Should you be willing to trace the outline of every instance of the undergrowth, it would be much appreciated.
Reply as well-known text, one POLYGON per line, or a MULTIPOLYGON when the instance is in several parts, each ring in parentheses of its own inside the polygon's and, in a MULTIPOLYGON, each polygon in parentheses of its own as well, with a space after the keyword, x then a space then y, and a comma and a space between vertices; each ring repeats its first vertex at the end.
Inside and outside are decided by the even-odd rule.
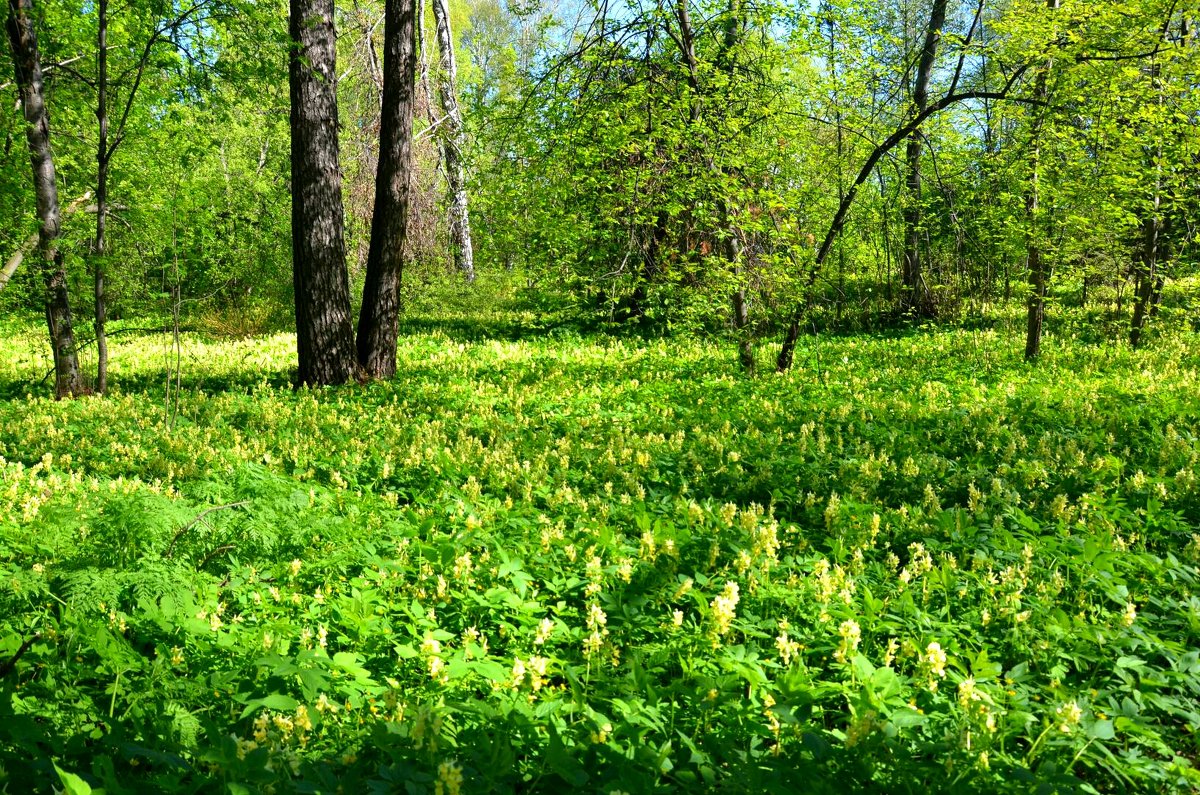
POLYGON ((37 328, 8 326, 0 352, 0 541, 0 791, 457 792, 461 791, 732 792, 1154 792, 1195 789, 1200 685, 1200 485, 1200 344, 1187 329, 1155 339, 1146 350, 1054 337, 1040 366, 1023 365, 1015 341, 992 329, 806 339, 792 374, 740 377, 726 343, 584 334, 537 317, 497 313, 466 334, 460 317, 409 319, 395 382, 298 392, 289 387, 293 340, 287 335, 226 340, 185 332, 178 353, 166 334, 114 338, 111 397, 52 403, 35 384, 46 367, 37 328))

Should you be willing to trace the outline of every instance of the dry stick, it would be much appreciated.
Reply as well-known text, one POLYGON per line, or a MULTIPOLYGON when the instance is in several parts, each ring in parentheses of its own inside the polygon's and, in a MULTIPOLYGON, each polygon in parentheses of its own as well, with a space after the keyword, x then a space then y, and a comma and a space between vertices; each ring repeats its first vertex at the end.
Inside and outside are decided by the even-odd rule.
POLYGON ((21 645, 15 654, 6 662, 0 665, 0 680, 8 674, 15 669, 15 667, 20 658, 42 637, 41 633, 35 633, 21 645))
POLYGON ((249 505, 250 500, 238 502, 211 507, 203 511, 179 529, 173 538, 163 555, 164 558, 170 558, 176 544, 185 533, 201 521, 208 515, 214 512, 249 505))
POLYGON ((235 549, 235 545, 231 544, 225 544, 227 545, 222 545, 213 550, 197 567, 197 571, 202 570, 212 559, 225 552, 235 549))

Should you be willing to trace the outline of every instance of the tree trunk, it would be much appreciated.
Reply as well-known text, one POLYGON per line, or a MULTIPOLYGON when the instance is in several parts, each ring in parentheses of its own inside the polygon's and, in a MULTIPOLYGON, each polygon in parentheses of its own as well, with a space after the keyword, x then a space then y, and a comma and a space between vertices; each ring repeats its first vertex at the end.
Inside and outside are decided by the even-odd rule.
POLYGON ((739 362, 747 374, 753 375, 755 371, 755 360, 752 340, 749 335, 749 325, 748 304, 744 290, 739 289, 733 293, 733 321, 735 329, 740 336, 739 341, 739 362))
POLYGON ((375 202, 365 284, 357 337, 358 362, 369 376, 387 378, 395 375, 399 309, 399 291, 402 274, 409 202, 416 67, 415 32, 416 0, 386 0, 384 30, 384 80, 380 147, 377 170, 375 202))
POLYGON ((1137 287, 1129 339, 1131 348, 1138 348, 1156 293, 1160 289, 1161 278, 1157 271, 1157 266, 1160 244, 1161 224, 1158 216, 1159 198, 1157 190, 1153 199, 1153 211, 1143 222, 1143 236, 1140 267, 1137 276, 1137 287))
MULTIPOLYGON (((1156 292, 1160 292, 1161 276, 1157 270, 1161 252, 1163 226, 1162 217, 1162 166, 1163 146, 1160 138, 1151 155, 1152 165, 1155 173, 1151 205, 1143 221, 1143 234, 1140 267, 1137 268, 1138 286, 1129 335, 1130 346, 1135 349, 1139 346, 1145 326, 1152 313, 1156 292)), ((1161 109, 1163 101, 1159 64, 1152 55, 1149 71, 1151 82, 1157 93, 1157 101, 1161 109)))
MULTIPOLYGON (((676 0, 675 12, 680 31, 677 43, 685 60, 687 79, 693 98, 688 112, 692 123, 699 122, 702 98, 699 63, 696 56, 695 33, 691 20, 687 0, 676 0)), ((716 67, 727 74, 729 86, 736 82, 736 62, 734 49, 737 45, 741 29, 742 9, 740 0, 729 0, 720 48, 716 58, 716 67)), ((734 326, 738 336, 739 361, 746 373, 754 375, 754 362, 753 341, 750 333, 747 302, 744 288, 738 288, 731 296, 734 326)), ((735 277, 743 277, 743 265, 737 233, 727 199, 720 194, 716 200, 723 236, 723 255, 734 269, 735 277)), ((721 176, 725 176, 709 159, 709 168, 721 176)))
POLYGON ((1005 99, 1027 69, 1023 66, 1011 71, 1000 91, 968 91, 960 93, 950 92, 928 107, 925 111, 895 130, 883 141, 875 146, 841 200, 818 251, 805 281, 806 299, 794 313, 777 359, 777 371, 784 372, 792 366, 794 349, 803 315, 811 305, 813 290, 829 251, 845 226, 847 216, 861 186, 872 173, 880 159, 910 135, 929 117, 955 104, 974 99, 1005 99))
MULTIPOLYGON (((1037 72, 1034 95, 1041 104, 1039 114, 1033 121, 1031 134, 1030 178, 1025 200, 1027 229, 1026 233, 1029 294, 1027 298, 1027 327, 1025 353, 1025 361, 1034 361, 1039 357, 1044 318, 1047 283, 1047 270, 1037 231, 1039 203, 1040 153, 1046 101, 1048 97, 1048 75, 1051 64, 1048 59, 1037 72)), ((1051 12, 1059 7, 1059 0, 1046 0, 1051 12)))
POLYGON ((646 313, 648 297, 648 287, 655 279, 661 268, 661 252, 668 233, 668 213, 663 209, 658 210, 654 227, 650 232, 642 254, 640 271, 637 278, 637 283, 631 295, 629 305, 629 318, 643 318, 646 313))
MULTIPOLYGON (((20 266, 29 252, 38 246, 39 234, 35 233, 21 243, 0 270, 0 290, 4 289, 20 266)), ((92 197, 92 192, 88 190, 61 210, 61 215, 65 216, 73 214, 86 204, 92 197)), ((95 206, 86 208, 85 212, 92 212, 95 206)))
POLYGON ((38 245, 45 288, 46 317, 51 340, 55 370, 55 398, 72 397, 87 393, 80 370, 70 310, 66 276, 62 256, 57 245, 61 230, 54 160, 50 144, 48 114, 44 100, 42 75, 32 14, 32 0, 8 0, 9 13, 6 25, 26 124, 26 133, 30 154, 39 225, 38 245))
MULTIPOLYGON (((918 127, 909 137, 906 149, 907 177, 906 183, 908 195, 903 214, 905 229, 905 247, 903 259, 901 305, 902 310, 920 317, 931 317, 934 313, 934 304, 923 274, 920 256, 920 227, 922 218, 921 197, 921 174, 922 134, 918 127)), ((928 106, 928 91, 946 15, 947 0, 934 0, 916 77, 912 96, 914 117, 924 113, 928 106)))
POLYGON ((106 333, 105 261, 106 251, 106 217, 108 205, 108 174, 109 168, 107 94, 108 75, 107 62, 107 22, 108 0, 98 0, 97 69, 97 108, 96 113, 98 125, 97 158, 97 210, 93 257, 94 297, 94 325, 97 348, 97 375, 95 391, 101 395, 107 392, 108 355, 106 333))
POLYGON ((447 0, 432 0, 440 57, 439 90, 441 105, 446 118, 443 136, 443 150, 451 201, 449 213, 451 238, 456 267, 461 271, 468 282, 473 282, 475 277, 468 205, 467 185, 462 153, 465 137, 457 95, 457 70, 447 0))
POLYGON ((336 49, 333 0, 290 0, 290 34, 293 44, 289 60, 291 127, 293 275, 295 292, 299 383, 313 385, 339 384, 348 381, 355 372, 354 344, 345 253, 336 96, 336 49))

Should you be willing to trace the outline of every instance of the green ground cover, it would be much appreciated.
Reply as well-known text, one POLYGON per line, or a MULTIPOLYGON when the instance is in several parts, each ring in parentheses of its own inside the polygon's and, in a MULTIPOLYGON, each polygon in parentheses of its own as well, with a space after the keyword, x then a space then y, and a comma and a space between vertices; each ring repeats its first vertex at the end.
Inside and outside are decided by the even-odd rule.
POLYGON ((1057 334, 1037 368, 1020 363, 1016 337, 992 330, 951 329, 905 336, 808 339, 791 375, 739 376, 727 342, 527 332, 514 316, 471 335, 444 319, 413 320, 400 341, 400 379, 331 391, 292 391, 293 338, 283 335, 229 341, 185 333, 177 360, 168 335, 115 336, 112 397, 55 403, 39 397, 45 346, 35 325, 5 327, 0 358, 0 791, 135 792, 667 792, 1184 791, 1196 789, 1200 685, 1200 378, 1200 339, 1185 328, 1138 351, 1057 334))

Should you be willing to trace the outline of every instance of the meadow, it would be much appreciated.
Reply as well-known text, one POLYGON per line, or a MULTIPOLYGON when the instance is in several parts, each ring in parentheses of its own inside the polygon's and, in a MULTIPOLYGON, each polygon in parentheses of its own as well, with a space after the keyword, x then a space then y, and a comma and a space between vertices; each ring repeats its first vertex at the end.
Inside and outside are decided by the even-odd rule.
POLYGON ((804 337, 791 373, 741 376, 728 340, 620 335, 543 323, 516 310, 485 317, 409 316, 400 340, 400 378, 324 391, 291 388, 295 338, 285 334, 231 338, 202 333, 114 335, 110 396, 57 402, 47 398, 44 334, 35 321, 5 321, 0 350, 0 792, 401 792, 452 795, 469 792, 1181 792, 1199 789, 1200 656, 1200 336, 1167 320, 1142 351, 1087 335, 1085 319, 1053 325, 1038 366, 1022 363, 1019 334, 992 323, 886 335, 804 337))

